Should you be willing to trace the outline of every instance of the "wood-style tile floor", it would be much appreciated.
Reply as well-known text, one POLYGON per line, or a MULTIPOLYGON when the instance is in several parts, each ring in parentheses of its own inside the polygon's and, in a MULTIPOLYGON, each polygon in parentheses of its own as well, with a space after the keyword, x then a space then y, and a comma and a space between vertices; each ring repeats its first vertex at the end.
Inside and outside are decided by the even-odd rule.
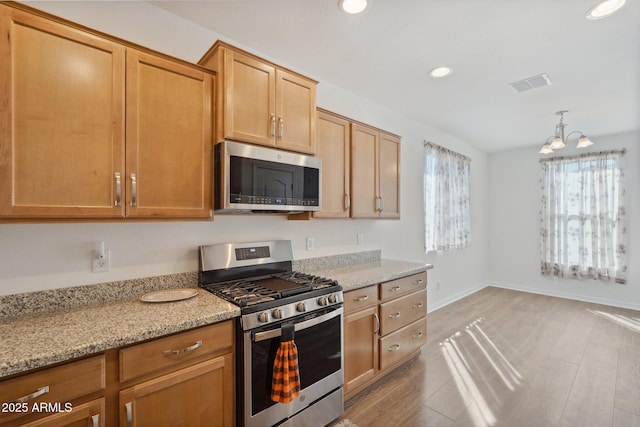
POLYGON ((367 390, 346 402, 344 417, 361 427, 421 426, 456 427, 528 426, 553 427, 640 427, 640 312, 606 306, 489 287, 428 315, 428 340, 421 355, 367 390))

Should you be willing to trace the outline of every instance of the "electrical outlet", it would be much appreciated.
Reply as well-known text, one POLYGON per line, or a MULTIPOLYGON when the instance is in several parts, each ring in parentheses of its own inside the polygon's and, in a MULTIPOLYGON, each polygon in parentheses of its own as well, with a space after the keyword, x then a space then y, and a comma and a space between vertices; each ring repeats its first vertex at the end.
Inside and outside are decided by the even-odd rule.
POLYGON ((357 244, 358 246, 363 245, 364 241, 363 240, 363 234, 361 233, 357 233, 357 244))
POLYGON ((94 257, 92 263, 92 272, 95 273, 102 272, 106 272, 110 270, 110 250, 104 250, 104 257, 101 259, 95 256, 94 257))
POLYGON ((315 249, 315 244, 314 237, 307 237, 306 240, 306 248, 309 252, 310 251, 315 249))

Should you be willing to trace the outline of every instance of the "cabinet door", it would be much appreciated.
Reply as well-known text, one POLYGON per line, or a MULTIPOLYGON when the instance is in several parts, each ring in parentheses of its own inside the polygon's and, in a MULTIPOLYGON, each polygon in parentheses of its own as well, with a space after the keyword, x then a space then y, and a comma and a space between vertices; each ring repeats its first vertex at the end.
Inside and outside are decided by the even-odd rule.
POLYGON ((116 174, 124 174, 124 47, 107 40, 0 4, 0 164, 0 216, 29 218, 122 217, 125 211, 118 204, 116 174))
POLYGON ((69 412, 60 412, 35 421, 24 424, 21 427, 85 427, 89 426, 94 427, 103 427, 106 425, 105 420, 105 399, 101 398, 85 403, 72 406, 69 412))
POLYGON ((276 70, 276 103, 277 122, 276 145, 281 148, 294 151, 315 154, 316 150, 316 83, 312 81, 282 70, 276 70))
POLYGON ((275 136, 277 127, 275 105, 275 67, 229 49, 224 49, 224 102, 224 137, 232 139, 266 145, 275 145, 275 136))
POLYGON ((138 217, 154 217, 207 218, 211 216, 212 168, 212 99, 213 77, 209 74, 179 63, 131 49, 127 51, 127 129, 126 156, 127 160, 126 177, 127 196, 126 201, 127 216, 138 217))
POLYGON ((387 218, 400 218, 400 140, 397 136, 384 133, 381 132, 379 142, 379 167, 380 173, 379 178, 379 182, 381 206, 380 217, 387 218))
POLYGON ((371 307, 345 316, 344 325, 345 347, 344 363, 345 379, 345 393, 349 393, 368 381, 373 378, 379 369, 378 356, 378 338, 379 322, 377 306, 371 307))
POLYGON ((379 202, 378 197, 378 142, 379 134, 377 130, 366 126, 354 123, 351 127, 351 216, 355 218, 377 218, 379 202))
POLYGON ((233 399, 235 394, 233 382, 233 361, 231 353, 159 377, 128 388, 120 392, 120 426, 139 427, 143 426, 156 427, 167 426, 165 427, 232 426, 235 418, 233 399))
POLYGON ((313 214, 314 217, 349 217, 350 193, 350 121, 323 111, 319 111, 317 115, 317 155, 322 161, 322 210, 313 214))

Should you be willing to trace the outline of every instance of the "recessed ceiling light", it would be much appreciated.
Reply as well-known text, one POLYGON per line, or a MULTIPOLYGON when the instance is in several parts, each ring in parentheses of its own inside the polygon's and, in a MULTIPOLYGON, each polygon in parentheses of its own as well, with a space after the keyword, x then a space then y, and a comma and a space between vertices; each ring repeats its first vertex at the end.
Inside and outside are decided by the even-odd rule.
POLYGON ((362 12, 367 6, 367 0, 339 0, 339 4, 342 10, 348 13, 352 14, 356 14, 362 12))
POLYGON ((586 15, 586 19, 595 20, 607 17, 614 13, 624 6, 626 0, 606 0, 600 2, 589 9, 586 15))
POLYGON ((434 78, 438 78, 447 76, 447 75, 451 74, 452 70, 451 68, 445 66, 441 66, 432 69, 429 71, 429 75, 434 78))

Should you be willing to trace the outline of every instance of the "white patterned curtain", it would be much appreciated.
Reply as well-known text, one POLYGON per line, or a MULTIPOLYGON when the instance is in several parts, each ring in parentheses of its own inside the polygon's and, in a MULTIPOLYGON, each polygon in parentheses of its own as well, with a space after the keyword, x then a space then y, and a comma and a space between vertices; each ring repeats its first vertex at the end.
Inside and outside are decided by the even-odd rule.
POLYGON ((623 150, 587 154, 573 157, 558 157, 541 160, 542 168, 541 188, 542 192, 542 205, 540 221, 541 274, 582 279, 587 278, 606 280, 614 280, 618 283, 626 283, 628 239, 626 223, 624 173, 622 166, 623 150))
POLYGON ((460 154, 431 143, 425 143, 424 196, 425 252, 462 248, 470 245, 471 236, 470 217, 470 186, 469 182, 470 172, 470 159, 460 154))

